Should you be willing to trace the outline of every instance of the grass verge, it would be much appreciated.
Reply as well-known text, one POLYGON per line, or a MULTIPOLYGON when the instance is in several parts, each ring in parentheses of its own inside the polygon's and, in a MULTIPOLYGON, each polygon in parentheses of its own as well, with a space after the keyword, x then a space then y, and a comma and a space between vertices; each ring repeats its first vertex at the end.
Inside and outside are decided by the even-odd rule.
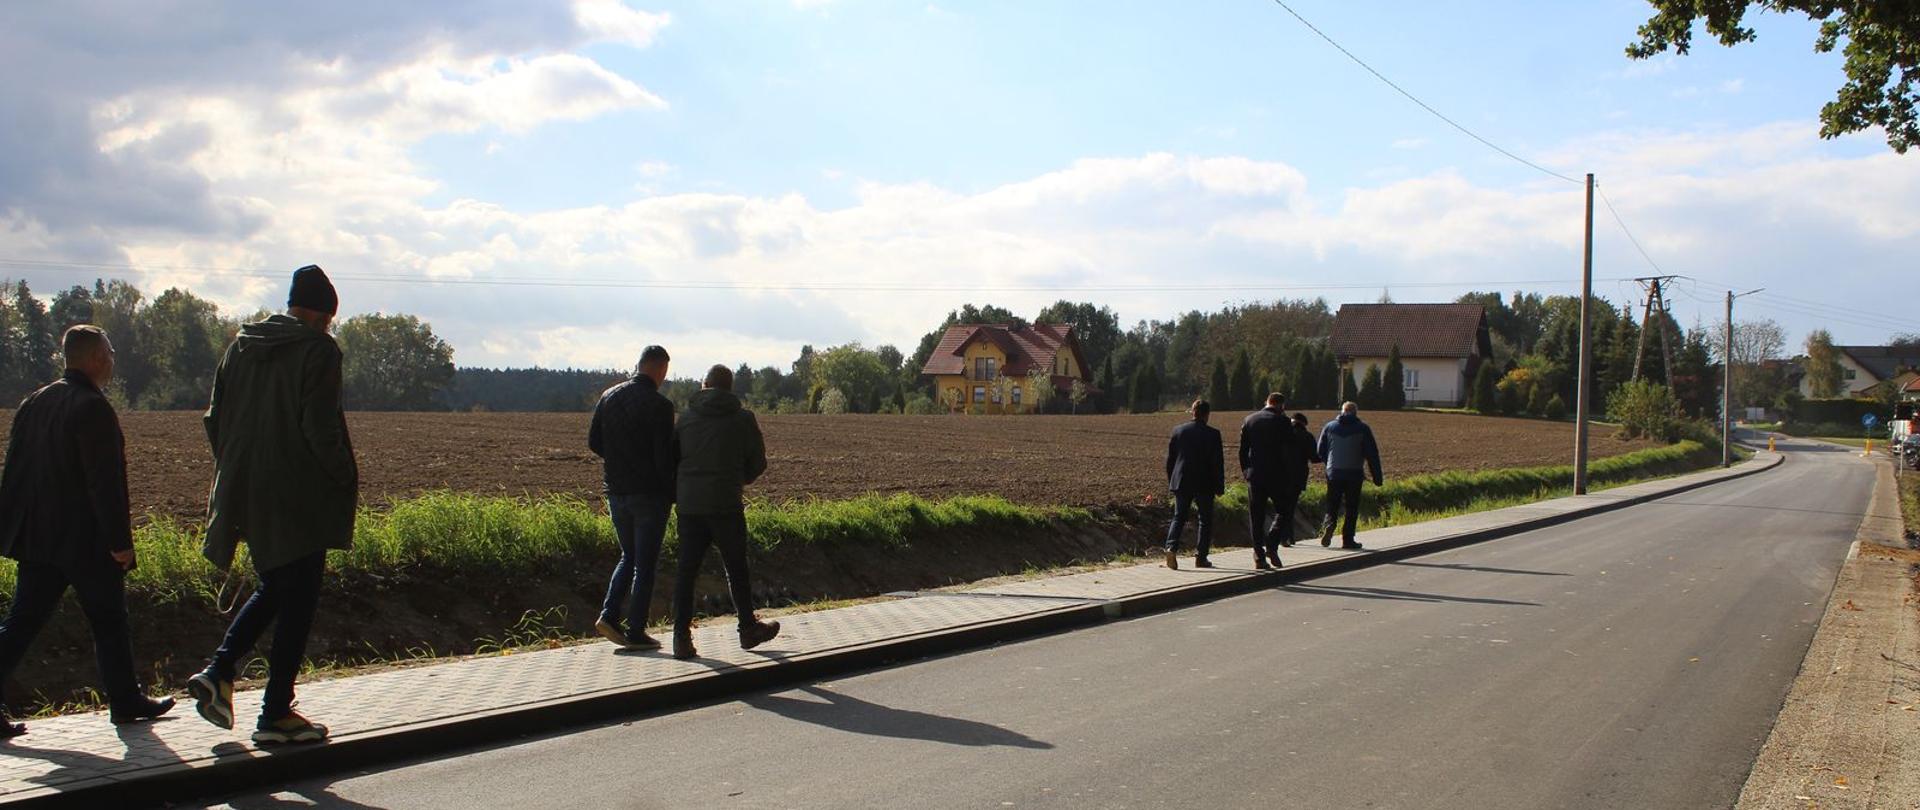
MULTIPOLYGON (((329 554, 329 570, 336 574, 379 581, 428 567, 439 577, 522 577, 557 570, 588 554, 604 551, 615 544, 612 528, 598 504, 570 496, 524 499, 437 492, 398 502, 385 511, 363 511, 356 526, 354 548, 329 554)), ((762 552, 790 544, 901 548, 918 535, 939 530, 1006 531, 1094 522, 1094 512, 1083 508, 1027 506, 994 495, 964 496, 934 502, 907 493, 832 501, 751 502, 746 512, 750 538, 762 552)), ((1400 524, 1533 501, 1571 491, 1573 468, 1568 465, 1469 472, 1448 472, 1392 480, 1363 497, 1362 518, 1369 527, 1400 524)), ((129 576, 129 589, 159 603, 185 600, 215 604, 224 576, 199 555, 199 530, 157 518, 136 531, 141 566, 129 576)), ((1589 465, 1589 482, 1596 488, 1695 469, 1717 460, 1717 452, 1691 441, 1602 459, 1589 465)), ((1236 484, 1219 503, 1222 520, 1247 512, 1245 486, 1236 484)), ((1301 508, 1310 512, 1324 508, 1325 485, 1313 484, 1302 497, 1301 508)), ((0 564, 0 593, 12 594, 15 569, 9 560, 0 564)), ((669 525, 667 548, 677 545, 677 529, 669 525)), ((240 560, 235 571, 249 570, 240 560)))

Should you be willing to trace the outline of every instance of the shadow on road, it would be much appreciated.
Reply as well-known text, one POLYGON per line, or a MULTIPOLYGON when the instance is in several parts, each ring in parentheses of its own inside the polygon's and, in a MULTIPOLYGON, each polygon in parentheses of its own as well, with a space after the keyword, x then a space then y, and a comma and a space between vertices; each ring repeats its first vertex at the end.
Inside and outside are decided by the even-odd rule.
POLYGON ((794 720, 859 734, 906 739, 916 739, 965 746, 1003 746, 1033 749, 1053 749, 1053 745, 991 724, 883 706, 813 686, 805 686, 796 689, 825 701, 804 700, 774 695, 762 695, 743 699, 744 704, 794 720))
POLYGON ((1572 576, 1564 572, 1552 572, 1480 566, 1456 563, 1452 564, 1425 563, 1405 561, 1390 562, 1389 565, 1473 572, 1514 574, 1540 576, 1572 576))
POLYGON ((1538 602, 1447 595, 1377 588, 1292 584, 1280 586, 1274 590, 1305 595, 1332 596, 1371 599, 1436 603, 1460 603, 1514 606, 1541 606, 1538 602))
POLYGON ((222 804, 209 805, 209 810, 278 810, 282 808, 318 808, 322 810, 384 810, 384 808, 343 798, 331 793, 331 785, 315 787, 295 787, 283 789, 270 795, 231 799, 222 804))

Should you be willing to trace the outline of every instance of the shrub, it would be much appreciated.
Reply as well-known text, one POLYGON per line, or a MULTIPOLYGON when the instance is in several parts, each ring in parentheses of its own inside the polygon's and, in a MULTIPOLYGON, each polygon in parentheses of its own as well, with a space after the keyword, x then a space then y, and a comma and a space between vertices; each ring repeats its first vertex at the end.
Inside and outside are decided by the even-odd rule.
POLYGON ((1504 379, 1497 385, 1496 405, 1499 413, 1506 416, 1513 416, 1519 414, 1523 409, 1526 402, 1522 384, 1516 381, 1509 375, 1508 379, 1504 379))
POLYGON ((1556 393, 1549 400, 1546 405, 1545 412, 1545 416, 1550 419, 1562 419, 1567 415, 1568 407, 1563 398, 1556 393))
POLYGON ((846 396, 839 388, 829 388, 821 395, 818 401, 817 412, 823 414, 844 414, 848 412, 848 401, 846 396))
POLYGON ((944 411, 932 399, 924 394, 917 393, 907 399, 903 412, 910 415, 933 415, 944 411))
POLYGON ((1498 398, 1497 385, 1499 376, 1491 361, 1482 361, 1475 376, 1469 404, 1476 411, 1485 415, 1492 415, 1498 411, 1498 398))
POLYGON ((1621 383, 1608 397, 1606 412, 1610 421, 1620 424, 1626 438, 1648 437, 1670 442, 1678 441, 1681 416, 1680 407, 1671 390, 1663 385, 1646 380, 1621 383))
POLYGON ((1357 394, 1357 403, 1361 408, 1369 410, 1382 409, 1384 405, 1385 395, 1382 369, 1377 365, 1369 365, 1357 394))

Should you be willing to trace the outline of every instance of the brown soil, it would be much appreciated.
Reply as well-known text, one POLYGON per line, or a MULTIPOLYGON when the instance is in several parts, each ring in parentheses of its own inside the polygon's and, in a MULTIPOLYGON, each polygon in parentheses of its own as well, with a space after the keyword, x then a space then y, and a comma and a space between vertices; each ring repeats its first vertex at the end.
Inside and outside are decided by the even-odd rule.
MULTIPOLYGON (((867 493, 908 492, 929 497, 992 493, 1037 505, 1097 506, 1139 503, 1165 489, 1161 469, 1167 433, 1183 416, 1164 415, 951 417, 774 415, 760 418, 769 444, 770 470, 750 493, 774 499, 845 498, 867 493)), ((374 506, 426 490, 442 489, 508 495, 569 493, 591 498, 599 493, 599 461, 585 448, 587 414, 355 413, 348 416, 362 471, 362 500, 374 506)), ((1367 414, 1381 444, 1387 475, 1397 477, 1446 470, 1465 470, 1567 463, 1572 441, 1568 423, 1417 412, 1367 414)), ((196 522, 202 518, 213 467, 197 412, 134 412, 121 415, 128 442, 133 511, 196 522)), ((1595 459, 1654 445, 1613 439, 1602 428, 1592 443, 1595 459)), ((1230 451, 1235 447, 1237 414, 1221 419, 1230 451)), ((0 438, 12 418, 0 411, 0 438)), ((1309 413, 1316 427, 1331 414, 1309 413)))

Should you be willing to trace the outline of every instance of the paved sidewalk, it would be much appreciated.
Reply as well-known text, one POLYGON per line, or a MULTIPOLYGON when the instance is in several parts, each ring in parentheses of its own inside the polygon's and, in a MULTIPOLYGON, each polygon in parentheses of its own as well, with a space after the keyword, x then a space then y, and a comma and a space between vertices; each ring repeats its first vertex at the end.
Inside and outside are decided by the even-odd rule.
POLYGON ((333 728, 333 741, 323 746, 259 750, 247 742, 260 693, 237 695, 238 728, 227 732, 200 721, 186 700, 172 717, 150 724, 113 728, 101 712, 32 721, 29 735, 0 744, 0 802, 96 806, 148 803, 456 750, 531 733, 547 732, 896 661, 1030 636, 1202 601, 1523 532, 1772 468, 1783 456, 1763 452, 1730 470, 1714 470, 1581 496, 1363 533, 1364 553, 1322 548, 1312 541, 1283 551, 1281 572, 1256 572, 1246 548, 1215 553, 1215 570, 1169 569, 1155 563, 955 591, 904 593, 866 604, 783 617, 783 634, 757 651, 741 652, 729 623, 696 629, 701 659, 682 663, 663 653, 624 654, 603 643, 471 659, 301 685, 301 711, 333 728))

